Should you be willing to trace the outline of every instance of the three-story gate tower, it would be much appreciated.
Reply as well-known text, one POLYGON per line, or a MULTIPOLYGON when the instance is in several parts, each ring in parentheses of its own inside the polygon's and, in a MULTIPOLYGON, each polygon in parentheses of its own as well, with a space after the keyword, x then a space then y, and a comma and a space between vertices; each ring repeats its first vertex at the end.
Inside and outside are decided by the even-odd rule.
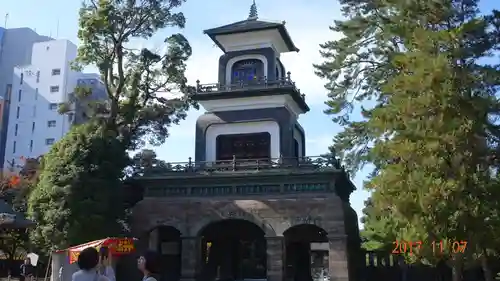
POLYGON ((274 281, 293 280, 324 280, 327 275, 333 281, 354 280, 355 250, 359 245, 357 217, 349 202, 349 196, 355 189, 347 174, 333 155, 318 157, 306 157, 304 130, 298 121, 298 116, 309 111, 305 96, 297 87, 280 59, 282 53, 298 51, 282 21, 278 23, 258 20, 254 3, 249 19, 204 31, 223 52, 219 59, 217 83, 207 84, 197 83, 197 92, 194 97, 207 111, 197 119, 194 158, 185 163, 170 163, 168 167, 144 175, 137 180, 145 190, 144 198, 133 209, 133 232, 141 239, 142 246, 158 251, 163 259, 162 274, 173 280, 234 280, 257 279, 274 281))

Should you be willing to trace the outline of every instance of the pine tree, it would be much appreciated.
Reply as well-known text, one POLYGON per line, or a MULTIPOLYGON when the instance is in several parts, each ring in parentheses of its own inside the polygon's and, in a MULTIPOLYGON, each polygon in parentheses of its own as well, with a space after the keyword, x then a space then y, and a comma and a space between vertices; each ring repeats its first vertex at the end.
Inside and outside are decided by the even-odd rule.
MULTIPOLYGON (((340 153, 347 167, 354 172, 367 163, 374 163, 375 169, 367 185, 372 190, 375 209, 383 206, 390 209, 392 217, 415 229, 413 235, 428 241, 436 240, 469 241, 465 254, 443 253, 454 259, 454 279, 458 281, 464 256, 485 257, 486 252, 492 249, 491 238, 494 232, 499 230, 497 176, 500 127, 495 122, 500 114, 500 103, 496 96, 496 90, 500 84, 500 72, 497 66, 484 64, 484 58, 499 47, 500 14, 496 12, 486 16, 479 16, 476 1, 363 1, 343 0, 346 20, 337 22, 331 29, 344 35, 342 39, 321 45, 325 62, 316 66, 318 75, 328 80, 326 87, 329 91, 327 114, 332 115, 333 121, 344 127, 344 131, 337 135, 331 148, 340 153), (357 106, 362 111, 362 118, 353 118, 352 113, 357 106), (489 221, 488 228, 484 228, 484 220, 489 221)), ((433 254, 423 252, 421 258, 430 260, 433 254)), ((396 235, 403 237, 404 228, 396 235)), ((485 276, 488 281, 492 276, 485 276)))

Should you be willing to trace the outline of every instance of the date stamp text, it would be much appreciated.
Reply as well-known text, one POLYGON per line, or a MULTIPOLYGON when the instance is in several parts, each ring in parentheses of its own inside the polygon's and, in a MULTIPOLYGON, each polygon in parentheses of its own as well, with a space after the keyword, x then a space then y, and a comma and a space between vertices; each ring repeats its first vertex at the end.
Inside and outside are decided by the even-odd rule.
POLYGON ((397 240, 393 242, 393 247, 392 254, 410 254, 408 255, 418 254, 422 249, 426 248, 431 250, 433 254, 440 255, 447 252, 456 254, 465 252, 467 247, 467 241, 446 240, 436 241, 411 241, 397 240))

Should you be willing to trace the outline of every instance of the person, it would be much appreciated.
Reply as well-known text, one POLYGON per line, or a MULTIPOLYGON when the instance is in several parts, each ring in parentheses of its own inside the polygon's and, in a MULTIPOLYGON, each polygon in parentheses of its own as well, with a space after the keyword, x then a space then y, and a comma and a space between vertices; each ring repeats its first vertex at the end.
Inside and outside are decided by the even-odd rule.
POLYGON ((34 270, 34 268, 29 257, 27 257, 24 261, 20 268, 20 281, 26 281, 30 281, 33 276, 34 270))
POLYGON ((155 277, 159 272, 159 260, 158 256, 155 252, 149 251, 139 257, 138 262, 138 269, 142 272, 144 276, 142 280, 143 281, 157 281, 159 280, 155 277))
POLYGON ((113 268, 112 266, 112 262, 110 252, 108 247, 104 246, 99 249, 99 264, 100 268, 99 269, 101 274, 105 276, 112 281, 116 281, 115 273, 113 268))
POLYGON ((106 276, 99 274, 97 269, 99 262, 99 254, 97 250, 93 247, 89 247, 81 251, 80 255, 78 257, 77 264, 80 270, 72 274, 72 281, 111 281, 106 276))
POLYGON ((59 281, 63 281, 63 272, 64 274, 63 266, 61 266, 59 270, 58 276, 59 274, 58 278, 59 276, 59 281))

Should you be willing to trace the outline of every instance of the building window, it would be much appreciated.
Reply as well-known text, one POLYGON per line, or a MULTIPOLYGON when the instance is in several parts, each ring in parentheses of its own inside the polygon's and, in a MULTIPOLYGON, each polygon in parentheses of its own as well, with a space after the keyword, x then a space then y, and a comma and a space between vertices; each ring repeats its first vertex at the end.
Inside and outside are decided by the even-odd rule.
POLYGON ((37 110, 36 105, 35 106, 34 104, 33 109, 32 117, 36 117, 36 110, 37 112, 36 108, 37 110))
POLYGON ((302 155, 299 155, 299 144, 297 140, 295 138, 294 141, 294 157, 296 158, 298 158, 302 155))
POLYGON ((18 93, 18 102, 21 102, 22 98, 22 90, 19 90, 18 93))
POLYGON ((17 144, 15 140, 13 143, 13 153, 16 153, 16 146, 17 144))
POLYGON ((15 130, 14 135, 17 136, 18 134, 18 124, 15 124, 15 130))
POLYGON ((19 119, 20 115, 20 107, 18 106, 16 110, 16 118, 19 119))
POLYGON ((20 75, 20 85, 24 84, 23 83, 24 78, 24 74, 22 72, 20 75))
POLYGON ((50 103, 49 105, 49 109, 52 110, 57 110, 58 108, 58 104, 56 103, 50 103))
POLYGON ((12 84, 7 84, 6 87, 6 94, 5 92, 6 101, 10 101, 11 100, 12 84))
POLYGON ((33 150, 33 140, 30 140, 30 147, 29 148, 31 153, 33 150))
POLYGON ((36 76, 36 82, 39 83, 40 77, 40 71, 37 71, 36 76))
POLYGON ((38 96, 39 92, 38 93, 38 88, 36 88, 35 91, 35 100, 38 100, 38 96))
POLYGON ((257 59, 247 59, 249 60, 244 60, 236 62, 232 67, 232 83, 251 82, 257 81, 264 76, 263 67, 263 62, 257 59))
POLYGON ((61 69, 52 69, 52 76, 56 76, 61 74, 61 69))
POLYGON ((51 86, 50 88, 50 92, 53 93, 59 92, 59 86, 51 86))
POLYGON ((35 122, 32 122, 32 133, 34 133, 35 129, 35 122))
POLYGON ((234 155, 238 159, 268 159, 271 155, 270 142, 271 136, 267 131, 263 133, 244 134, 226 135, 218 135, 216 141, 216 160, 232 160, 234 155))
POLYGON ((55 120, 51 120, 47 122, 47 126, 50 128, 56 127, 56 122, 55 120))
POLYGON ((47 138, 45 141, 46 145, 53 145, 55 141, 55 139, 53 138, 47 138))

